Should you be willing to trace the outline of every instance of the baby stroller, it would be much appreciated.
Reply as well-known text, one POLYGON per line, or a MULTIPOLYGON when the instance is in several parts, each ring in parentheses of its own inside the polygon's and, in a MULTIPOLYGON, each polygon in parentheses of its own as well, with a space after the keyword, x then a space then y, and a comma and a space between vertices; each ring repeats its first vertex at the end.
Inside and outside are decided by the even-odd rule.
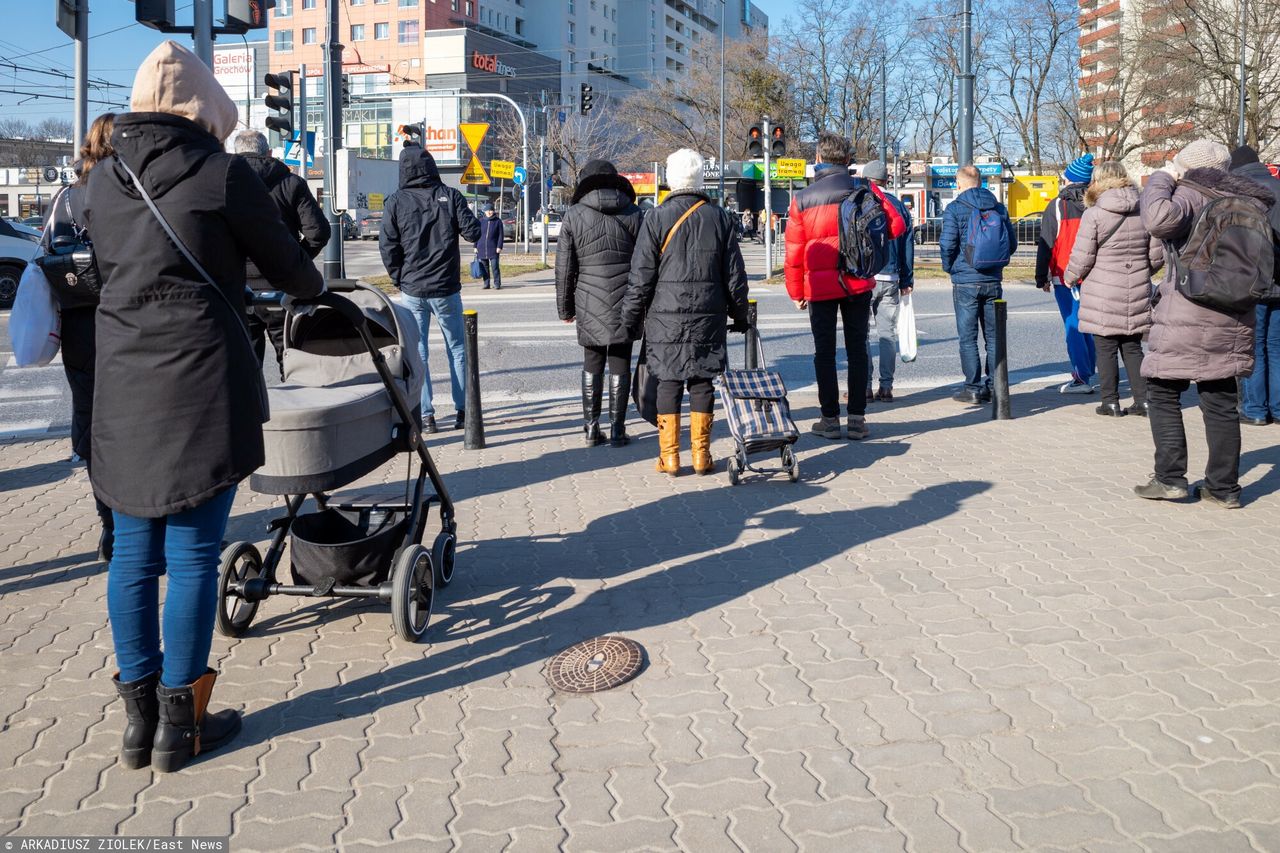
MULTIPOLYGON (((284 383, 268 390, 270 420, 263 426, 267 463, 249 478, 252 491, 284 497, 285 515, 268 522, 271 540, 264 557, 251 542, 232 542, 222 551, 215 627, 225 636, 240 637, 252 622, 260 602, 272 595, 375 598, 390 605, 396 635, 416 643, 426 631, 436 590, 452 580, 456 547, 454 506, 419 432, 419 398, 425 372, 418 351, 418 332, 411 316, 380 290, 355 282, 329 282, 330 290, 290 315, 285 324, 284 383), (411 471, 406 470, 403 494, 330 496, 331 492, 369 474, 400 453, 416 453, 420 466, 410 495, 411 471), (429 551, 422 544, 432 503, 439 504, 440 528, 429 551), (276 579, 287 538, 289 542, 291 585, 276 579), (315 501, 315 511, 301 512, 308 495, 315 501)), ((256 294, 255 303, 270 302, 273 295, 256 294)))

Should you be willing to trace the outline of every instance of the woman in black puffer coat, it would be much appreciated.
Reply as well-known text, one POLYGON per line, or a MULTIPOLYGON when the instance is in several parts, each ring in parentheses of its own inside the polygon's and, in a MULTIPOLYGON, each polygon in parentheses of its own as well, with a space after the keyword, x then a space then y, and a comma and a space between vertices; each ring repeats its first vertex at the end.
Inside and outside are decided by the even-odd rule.
POLYGON ((628 288, 621 312, 623 325, 637 336, 643 325, 647 364, 658 381, 657 408, 660 450, 657 471, 674 476, 679 473, 679 433, 681 400, 687 386, 690 398, 690 431, 693 468, 696 474, 709 474, 714 468, 710 447, 714 401, 713 380, 727 368, 727 319, 734 319, 734 331, 747 331, 748 289, 746 272, 732 221, 725 209, 714 206, 703 191, 703 158, 691 149, 682 149, 668 157, 666 176, 672 191, 659 207, 647 215, 636 244, 628 288))
POLYGON ((583 346, 582 398, 586 444, 592 447, 603 442, 599 427, 604 367, 608 365, 610 377, 610 443, 615 447, 627 444, 625 423, 630 387, 630 364, 633 340, 621 321, 621 303, 626 291, 631 258, 643 214, 635 203, 635 192, 629 181, 608 161, 594 160, 584 165, 570 207, 564 216, 557 246, 556 275, 558 313, 563 322, 577 322, 579 343, 583 346))

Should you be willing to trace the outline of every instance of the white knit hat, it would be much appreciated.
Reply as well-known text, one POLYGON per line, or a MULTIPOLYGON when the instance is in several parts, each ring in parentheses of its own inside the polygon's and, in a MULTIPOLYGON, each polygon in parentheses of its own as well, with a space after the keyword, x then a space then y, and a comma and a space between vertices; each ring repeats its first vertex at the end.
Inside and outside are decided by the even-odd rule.
POLYGON ((1185 172, 1197 168, 1208 168, 1226 171, 1229 167, 1231 160, 1231 152, 1224 144, 1208 139, 1200 139, 1190 143, 1174 156, 1173 163, 1185 172))
POLYGON ((696 151, 687 148, 676 151, 667 158, 666 165, 666 182, 672 191, 688 189, 701 189, 704 184, 704 158, 696 151))

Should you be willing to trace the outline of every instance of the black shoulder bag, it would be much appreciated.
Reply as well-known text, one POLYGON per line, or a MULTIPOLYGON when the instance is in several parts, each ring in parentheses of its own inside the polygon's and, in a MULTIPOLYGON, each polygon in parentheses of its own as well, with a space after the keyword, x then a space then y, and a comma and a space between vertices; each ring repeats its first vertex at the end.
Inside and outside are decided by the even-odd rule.
POLYGON ((63 205, 71 231, 69 235, 50 236, 45 252, 34 259, 54 289, 80 299, 96 300, 101 290, 101 279, 92 244, 85 229, 76 221, 70 202, 70 186, 60 192, 55 203, 63 205))

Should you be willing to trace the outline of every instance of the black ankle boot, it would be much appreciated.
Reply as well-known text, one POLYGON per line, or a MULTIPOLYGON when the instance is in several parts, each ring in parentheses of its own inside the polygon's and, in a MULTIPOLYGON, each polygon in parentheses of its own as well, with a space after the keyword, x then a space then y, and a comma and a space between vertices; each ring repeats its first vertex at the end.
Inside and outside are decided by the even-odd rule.
POLYGON ((159 719, 157 691, 159 672, 129 683, 120 683, 117 672, 113 680, 119 696, 124 701, 127 721, 122 740, 121 757, 122 764, 129 769, 138 769, 148 766, 152 759, 152 746, 159 719))
POLYGON ((1113 402, 1109 403, 1101 403, 1095 410, 1096 414, 1104 416, 1121 417, 1126 415, 1126 410, 1122 408, 1118 402, 1113 402))
POLYGON ((230 709, 208 714, 207 708, 217 674, 209 668, 204 675, 191 684, 180 688, 157 687, 156 692, 159 705, 159 724, 156 728, 151 759, 159 772, 173 772, 181 769, 194 757, 202 753, 212 751, 229 741, 241 730, 241 714, 230 709))
POLYGON ((603 386, 603 375, 582 371, 582 398, 585 442, 589 446, 596 446, 603 442, 599 426, 599 418, 601 409, 603 386))
POLYGON ((621 375, 610 374, 609 383, 610 445, 614 447, 622 447, 629 443, 629 437, 626 432, 626 419, 629 406, 631 378, 628 372, 621 375))

